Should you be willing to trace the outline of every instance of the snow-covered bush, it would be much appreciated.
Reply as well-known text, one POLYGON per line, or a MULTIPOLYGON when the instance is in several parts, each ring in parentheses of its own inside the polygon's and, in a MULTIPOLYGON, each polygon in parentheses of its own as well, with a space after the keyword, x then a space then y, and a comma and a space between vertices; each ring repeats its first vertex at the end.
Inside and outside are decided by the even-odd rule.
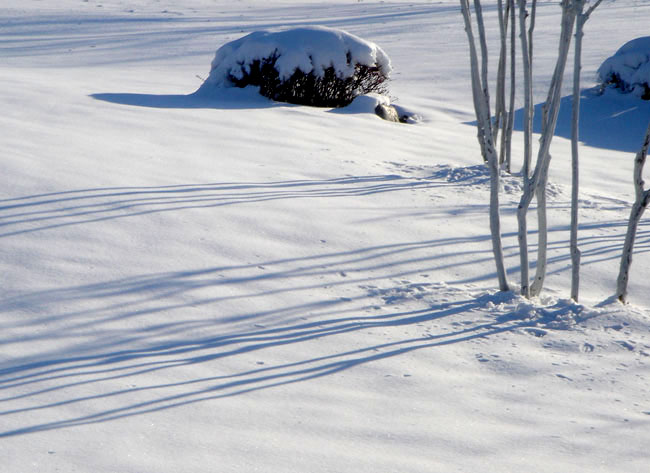
POLYGON ((635 39, 625 44, 612 56, 602 63, 598 71, 599 78, 603 86, 611 86, 619 89, 625 93, 632 93, 646 100, 650 100, 650 36, 635 39))
POLYGON ((357 96, 371 92, 386 93, 386 85, 391 69, 390 60, 384 51, 376 45, 344 31, 325 27, 302 27, 279 32, 258 31, 224 45, 218 49, 212 62, 210 74, 203 87, 234 86, 239 87, 258 86, 262 95, 277 101, 316 106, 339 107, 347 105, 357 96))

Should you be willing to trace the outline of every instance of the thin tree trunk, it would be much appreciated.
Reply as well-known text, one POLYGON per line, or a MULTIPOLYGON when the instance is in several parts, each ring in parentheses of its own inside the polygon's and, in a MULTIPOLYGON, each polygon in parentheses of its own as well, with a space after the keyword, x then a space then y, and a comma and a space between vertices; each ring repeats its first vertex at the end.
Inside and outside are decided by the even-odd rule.
POLYGON ((577 302, 579 298, 581 252, 578 246, 578 223, 579 177, 579 125, 580 103, 580 83, 582 44, 584 33, 584 26, 592 13, 603 0, 598 0, 584 13, 586 0, 574 0, 574 6, 576 13, 576 24, 573 81, 572 110, 572 184, 570 238, 570 251, 572 266, 571 287, 570 298, 577 302))
MULTIPOLYGON (((538 197, 545 192, 551 158, 550 147, 554 134, 560 106, 562 83, 575 22, 576 13, 570 0, 562 0, 562 24, 558 56, 551 87, 545 106, 546 107, 538 158, 534 175, 538 174, 533 186, 536 190, 538 197)), ((547 244, 546 207, 538 204, 538 222, 539 238, 536 274, 531 287, 531 296, 537 296, 541 292, 547 268, 547 244)))
POLYGON ((465 21, 465 29, 467 33, 470 49, 470 60, 472 75, 471 80, 472 94, 474 107, 477 120, 477 139, 479 143, 482 158, 487 164, 487 152, 485 144, 486 124, 481 120, 481 111, 483 107, 483 101, 484 99, 480 82, 474 76, 474 67, 478 68, 478 60, 474 38, 471 28, 471 19, 469 11, 469 6, 466 0, 461 0, 461 5, 465 21))
POLYGON ((524 116, 523 120, 524 138, 524 160, 522 169, 522 173, 524 178, 524 188, 526 185, 526 181, 530 175, 530 171, 532 156, 532 123, 533 119, 532 88, 532 74, 530 52, 531 47, 530 42, 533 39, 526 35, 526 19, 528 15, 526 8, 526 0, 518 0, 519 10, 520 38, 521 42, 524 88, 524 116))
POLYGON ((532 77, 533 61, 533 36, 536 20, 536 6, 537 0, 532 0, 531 5, 530 19, 529 26, 528 34, 529 52, 529 61, 531 72, 532 77))
MULTIPOLYGON (((471 19, 468 0, 460 0, 470 52, 470 65, 475 109, 479 131, 479 141, 482 145, 483 156, 488 166, 490 174, 490 207, 489 216, 492 244, 500 290, 505 291, 510 290, 506 275, 501 237, 501 230, 499 210, 499 175, 498 156, 495 149, 490 119, 488 86, 487 81, 487 45, 483 51, 482 74, 479 74, 479 67, 477 51, 471 24, 471 19)), ((484 41, 485 36, 480 11, 480 0, 475 0, 474 4, 477 12, 477 21, 484 41)))
POLYGON ((579 297, 579 292, 581 252, 578 246, 578 222, 579 176, 579 123, 580 101, 580 83, 581 61, 583 30, 584 23, 583 16, 584 0, 577 0, 576 5, 577 12, 575 42, 572 102, 572 132, 571 136, 572 162, 572 183, 571 206, 570 241, 570 253, 572 266, 570 298, 578 303, 579 297))
POLYGON ((497 274, 500 291, 509 291, 510 289, 507 279, 501 237, 501 227, 499 209, 499 172, 498 157, 493 147, 488 149, 491 151, 492 156, 488 156, 488 165, 490 169, 490 227, 492 239, 493 252, 497 269, 497 274))
POLYGON ((520 203, 517 209, 518 235, 519 250, 520 254, 521 293, 525 298, 530 298, 529 273, 529 261, 527 237, 527 220, 526 216, 528 208, 529 202, 525 204, 520 203))
POLYGON ((474 0, 474 6, 476 14, 476 19, 479 35, 479 40, 481 51, 481 80, 482 90, 485 98, 486 110, 488 118, 491 118, 490 98, 488 76, 488 62, 489 56, 482 12, 482 8, 480 0, 474 0))
POLYGON ((617 281, 617 289, 616 296, 619 301, 623 303, 627 303, 627 287, 629 279, 629 272, 631 265, 634 245, 639 222, 648 204, 648 199, 645 199, 645 204, 638 202, 638 201, 633 204, 628 223, 628 227, 617 281))
MULTIPOLYGON (((507 36, 508 20, 503 7, 503 0, 498 0, 498 14, 500 37, 500 49, 497 73, 497 83, 496 88, 494 121, 493 134, 493 139, 496 145, 498 141, 499 129, 503 130, 505 123, 505 82, 507 51, 507 36)), ((499 164, 503 164, 505 160, 505 156, 503 146, 503 139, 499 150, 499 164)), ((504 133, 500 134, 503 137, 504 133)))
POLYGON ((627 303, 627 287, 629 279, 629 272, 632 261, 633 250, 638 224, 645 210, 650 202, 650 189, 644 190, 643 170, 647 156, 650 139, 650 123, 649 125, 644 140, 643 144, 635 159, 634 176, 635 192, 636 196, 629 219, 627 232, 622 255, 617 283, 616 297, 621 303, 627 303))
MULTIPOLYGON (((529 178, 529 163, 524 162, 524 188, 517 213, 519 233, 521 271, 522 279, 521 283, 522 294, 528 297, 538 295, 542 288, 546 272, 547 256, 546 212, 545 205, 545 193, 548 171, 551 157, 549 152, 559 111, 562 80, 567 59, 575 18, 575 13, 569 0, 562 0, 562 25, 559 46, 558 57, 547 99, 544 107, 542 131, 535 169, 529 178), (529 206, 535 194, 541 202, 538 206, 539 239, 537 264, 535 277, 531 286, 528 275, 529 269, 526 219, 529 206)), ((524 65, 524 78, 530 83, 530 49, 527 43, 530 38, 525 35, 525 0, 520 0, 520 37, 522 41, 522 53, 524 65)), ((528 106, 533 106, 528 100, 532 94, 528 88, 526 99, 528 106)), ((528 120, 532 115, 531 110, 526 110, 528 120)), ((531 151, 526 149, 526 154, 531 151)), ((524 146, 530 146, 530 142, 524 146)))
POLYGON ((527 232, 527 213, 532 197, 530 174, 530 169, 532 153, 532 123, 533 115, 532 92, 532 76, 530 58, 530 48, 529 41, 533 39, 526 35, 526 19, 528 15, 526 8, 526 0, 518 0, 519 12, 519 32, 521 44, 524 86, 524 116, 523 120, 524 138, 524 159, 522 168, 523 184, 523 195, 517 210, 518 232, 518 238, 520 258, 521 292, 526 298, 530 297, 529 276, 529 262, 527 232))
POLYGON ((510 89, 509 105, 503 138, 502 151, 505 147, 505 167, 507 172, 511 174, 512 158, 511 148, 512 140, 512 135, 514 123, 515 94, 516 76, 516 35, 515 12, 515 5, 514 0, 508 0, 508 4, 510 15, 510 89))
POLYGON ((531 286, 530 292, 531 296, 537 296, 541 291, 544 281, 546 273, 547 254, 546 249, 548 245, 548 230, 547 217, 546 194, 546 190, 548 178, 548 167, 550 163, 550 155, 546 163, 546 167, 540 175, 540 180, 536 188, 535 197, 537 201, 538 235, 538 256, 535 276, 531 286))

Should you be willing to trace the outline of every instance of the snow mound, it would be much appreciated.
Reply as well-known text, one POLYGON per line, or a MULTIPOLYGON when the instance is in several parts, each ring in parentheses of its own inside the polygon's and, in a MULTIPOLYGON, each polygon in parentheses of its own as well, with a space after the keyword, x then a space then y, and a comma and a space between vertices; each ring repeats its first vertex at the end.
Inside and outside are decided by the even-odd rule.
MULTIPOLYGON (((489 188, 490 182, 490 175, 487 166, 483 164, 463 167, 458 167, 445 164, 435 166, 431 176, 432 178, 445 181, 451 184, 462 184, 462 189, 470 191, 477 187, 489 188)), ((501 190, 507 194, 517 195, 521 193, 522 189, 520 179, 510 174, 502 173, 500 182, 501 190)))
POLYGON ((646 100, 650 100, 650 36, 635 39, 625 44, 612 56, 603 62, 598 71, 599 78, 603 86, 611 86, 619 89, 625 93, 631 93, 646 100))
MULTIPOLYGON (((614 314, 619 318, 621 326, 636 328, 640 331, 647 330, 647 317, 631 306, 625 306, 614 302, 605 304, 601 307, 593 307, 575 302, 571 300, 550 296, 528 299, 512 291, 502 291, 475 289, 468 285, 453 285, 443 281, 429 282, 414 282, 406 280, 396 280, 392 286, 382 287, 371 285, 359 286, 367 292, 368 296, 380 299, 378 306, 385 307, 396 305, 403 306, 408 303, 423 304, 431 308, 438 308, 464 317, 460 324, 466 328, 473 326, 487 328, 502 327, 538 337, 545 335, 549 330, 562 331, 582 329, 586 326, 603 329, 615 318, 607 319, 608 315, 614 314), (489 325, 484 325, 483 314, 489 314, 490 320, 489 325), (472 319, 466 316, 471 313, 480 317, 472 319), (462 310, 453 310, 454 306, 463 306, 462 310)), ((459 325, 458 321, 454 321, 451 325, 459 325)))
POLYGON ((323 77, 327 69, 333 67, 339 79, 351 78, 355 72, 355 65, 377 67, 385 76, 389 76, 392 69, 389 57, 380 47, 373 43, 341 30, 320 26, 311 26, 291 29, 279 32, 257 31, 224 45, 218 49, 211 65, 211 70, 206 84, 221 86, 232 85, 231 77, 241 79, 245 74, 250 73, 250 66, 253 62, 276 56, 275 66, 281 80, 288 80, 297 69, 307 74, 312 72, 319 77, 323 77))
MULTIPOLYGON (((431 167, 430 174, 430 178, 445 181, 451 184, 462 184, 462 189, 466 192, 473 192, 475 188, 480 187, 485 189, 489 189, 490 183, 490 176, 488 167, 484 164, 475 165, 460 167, 453 166, 446 164, 441 164, 431 167)), ((502 171, 500 174, 500 189, 504 194, 519 197, 523 192, 523 186, 520 175, 514 174, 510 174, 502 171)), ((566 193, 563 185, 550 182, 547 185, 546 193, 547 199, 551 200, 563 198, 566 193)))
POLYGON ((363 95, 357 96, 350 104, 343 108, 335 110, 337 113, 350 114, 374 114, 377 106, 382 105, 388 106, 391 105, 389 98, 380 94, 371 93, 363 95))
POLYGON ((369 93, 356 96, 351 103, 344 107, 332 110, 333 113, 356 115, 354 114, 377 114, 376 110, 378 106, 394 107, 402 123, 415 124, 419 123, 423 120, 421 115, 418 114, 410 109, 391 103, 390 98, 385 95, 374 93, 369 93))

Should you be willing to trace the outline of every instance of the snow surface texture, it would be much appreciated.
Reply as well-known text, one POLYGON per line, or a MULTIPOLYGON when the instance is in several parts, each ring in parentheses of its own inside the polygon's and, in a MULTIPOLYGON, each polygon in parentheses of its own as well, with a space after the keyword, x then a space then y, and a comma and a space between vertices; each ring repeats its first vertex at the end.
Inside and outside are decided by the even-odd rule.
POLYGON ((604 85, 612 85, 625 93, 632 93, 637 96, 650 100, 650 36, 646 36, 630 41, 623 46, 612 56, 603 62, 598 70, 599 78, 604 85))
MULTIPOLYGON (((647 473, 650 462, 650 216, 640 222, 629 290, 630 306, 611 303, 631 203, 633 162, 650 115, 650 103, 612 90, 586 97, 582 114, 580 240, 583 261, 580 305, 568 301, 569 287, 570 120, 561 123, 553 143, 549 194, 549 272, 543 297, 532 301, 497 292, 487 219, 489 178, 476 141, 466 39, 457 1, 255 0, 2 0, 0 10, 0 473, 439 473, 647 473), (382 45, 396 67, 390 91, 403 103, 416 104, 424 119, 416 127, 381 121, 371 110, 381 99, 369 97, 339 111, 275 103, 248 89, 222 88, 215 99, 193 95, 216 47, 254 31, 312 24, 338 27, 382 45)), ((646 34, 650 3, 635 1, 603 2, 587 23, 584 42, 584 88, 594 87, 597 67, 620 45, 646 34)), ((557 50, 558 2, 539 0, 535 32, 535 104, 545 99, 557 50)), ((515 174, 503 180, 502 209, 505 258, 512 284, 519 283, 516 218, 522 180, 515 174)), ((483 2, 490 49, 499 49, 496 2, 483 2)), ((514 133, 513 169, 522 165, 522 132, 514 133)), ((562 103, 570 104, 570 70, 562 103)))
POLYGON ((387 78, 392 70, 389 58, 383 50, 373 43, 341 30, 320 26, 312 26, 291 29, 279 32, 257 31, 222 46, 218 49, 211 65, 211 71, 206 83, 215 86, 229 85, 229 76, 241 79, 245 71, 250 74, 250 66, 254 61, 277 56, 275 66, 281 80, 288 80, 298 68, 307 75, 312 72, 319 77, 323 77, 325 70, 333 67, 338 78, 345 79, 353 76, 356 64, 371 67, 378 67, 387 78))

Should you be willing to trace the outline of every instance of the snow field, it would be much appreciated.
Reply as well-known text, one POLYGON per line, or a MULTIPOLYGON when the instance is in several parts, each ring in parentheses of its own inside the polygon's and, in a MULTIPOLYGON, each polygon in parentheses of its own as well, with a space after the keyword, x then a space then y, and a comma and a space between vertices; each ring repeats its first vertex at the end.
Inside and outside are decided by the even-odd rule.
MULTIPOLYGON (((512 294, 497 294, 487 227, 487 174, 481 166, 474 132, 464 33, 456 2, 243 2, 63 1, 21 2, 10 0, 0 8, 0 131, 0 175, 4 176, 0 199, 0 339, 0 472, 242 472, 517 471, 646 472, 650 416, 647 221, 642 219, 630 288, 631 306, 603 304, 612 293, 633 189, 630 177, 638 123, 650 113, 647 103, 610 95, 584 100, 597 131, 583 133, 582 306, 568 302, 569 143, 561 134, 554 139, 549 197, 550 267, 543 298, 530 303, 512 294), (348 113, 271 103, 248 91, 235 91, 207 100, 190 95, 206 78, 216 47, 252 31, 309 24, 342 28, 379 45, 392 58, 392 94, 424 118, 414 126, 387 123, 368 113, 348 113)), ((636 19, 648 13, 645 2, 617 2, 600 6, 586 27, 584 87, 591 87, 599 64, 625 42, 644 33, 636 19)), ((559 9, 551 2, 540 2, 536 103, 542 100, 553 57, 553 19, 559 9)), ((507 263, 513 283, 518 280, 514 211, 521 187, 516 176, 504 180, 502 198, 507 263)))

